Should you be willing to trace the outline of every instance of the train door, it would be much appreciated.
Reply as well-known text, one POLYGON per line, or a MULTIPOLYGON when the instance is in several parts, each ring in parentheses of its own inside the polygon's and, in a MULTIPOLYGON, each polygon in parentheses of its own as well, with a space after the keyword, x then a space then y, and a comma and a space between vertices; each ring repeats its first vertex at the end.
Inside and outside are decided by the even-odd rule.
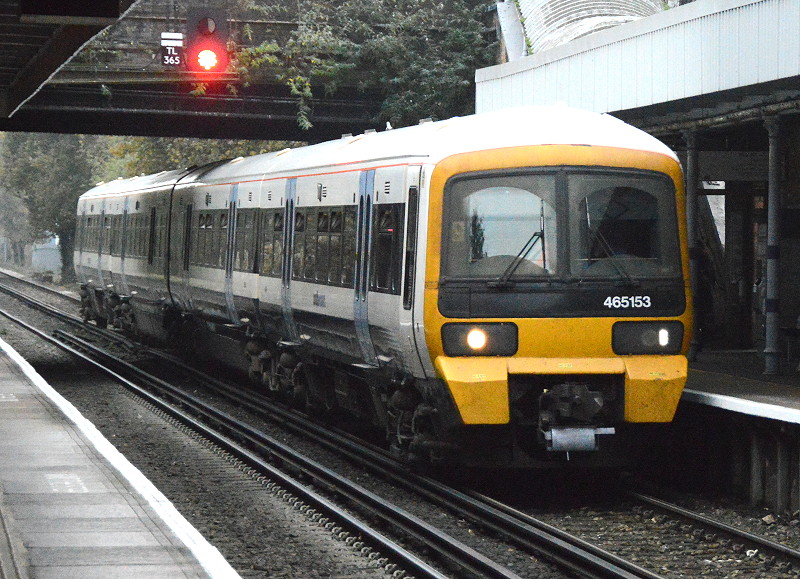
POLYGON ((86 246, 88 239, 88 233, 86 209, 86 201, 81 201, 81 208, 78 232, 76 243, 76 250, 73 259, 75 264, 79 282, 86 283, 86 277, 84 270, 84 255, 87 248, 86 246))
POLYGON ((98 282, 95 287, 104 287, 112 282, 107 275, 104 278, 104 268, 106 261, 103 256, 104 246, 104 239, 106 236, 106 221, 105 198, 98 203, 100 203, 99 220, 97 224, 97 274, 97 278, 98 282))
POLYGON ((239 184, 232 184, 228 205, 226 250, 225 261, 225 299, 229 317, 232 323, 238 324, 240 321, 233 293, 233 271, 235 247, 236 247, 237 214, 239 184))
POLYGON ((292 266, 294 250, 295 208, 297 178, 287 179, 286 184, 284 206, 283 251, 281 295, 281 306, 284 330, 284 336, 291 341, 299 343, 299 336, 292 312, 291 293, 292 266))
POLYGON ((369 328, 368 305, 370 270, 370 254, 372 235, 373 207, 373 196, 375 177, 375 170, 369 170, 361 173, 360 177, 356 240, 356 249, 354 307, 354 319, 356 334, 364 363, 370 366, 378 366, 377 359, 369 328))
POLYGON ((418 352, 426 350, 424 339, 424 329, 422 315, 422 300, 417 300, 415 295, 417 292, 416 273, 419 269, 424 269, 419 253, 420 195, 421 167, 409 167, 407 186, 406 234, 402 281, 402 302, 403 306, 400 312, 400 323, 405 343, 410 350, 405 352, 405 358, 410 366, 419 364, 418 371, 421 376, 425 375, 425 366, 418 352))
POLYGON ((169 234, 168 286, 172 302, 182 309, 189 309, 189 304, 191 297, 191 286, 189 277, 190 269, 193 230, 194 204, 187 188, 173 188, 170 205, 169 234))

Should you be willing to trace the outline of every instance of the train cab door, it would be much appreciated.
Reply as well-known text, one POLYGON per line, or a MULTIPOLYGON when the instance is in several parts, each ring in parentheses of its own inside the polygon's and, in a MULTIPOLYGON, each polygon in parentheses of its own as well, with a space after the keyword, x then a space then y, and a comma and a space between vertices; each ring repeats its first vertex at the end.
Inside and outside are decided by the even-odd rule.
MULTIPOLYGON (((408 350, 404 354, 408 365, 418 366, 415 374, 425 375, 426 367, 419 352, 426 351, 422 309, 422 299, 417 298, 424 283, 417 283, 417 272, 424 269, 424 260, 420 254, 425 249, 420 247, 419 233, 420 225, 420 201, 421 167, 412 165, 408 170, 407 183, 405 252, 403 262, 401 295, 403 307, 399 315, 400 326, 403 336, 403 342, 408 350)), ((424 274, 419 278, 424 281, 424 274)))
POLYGON ((372 236, 373 214, 373 200, 375 177, 375 170, 367 170, 360 174, 358 212, 357 219, 354 294, 354 321, 357 339, 359 343, 363 364, 370 367, 378 367, 378 362, 369 327, 369 303, 370 255, 372 236))
POLYGON ((286 183, 284 204, 283 257, 281 279, 281 306, 283 325, 283 334, 287 340, 299 344, 299 336, 292 311, 291 292, 292 266, 294 251, 295 210, 297 178, 287 179, 286 183))

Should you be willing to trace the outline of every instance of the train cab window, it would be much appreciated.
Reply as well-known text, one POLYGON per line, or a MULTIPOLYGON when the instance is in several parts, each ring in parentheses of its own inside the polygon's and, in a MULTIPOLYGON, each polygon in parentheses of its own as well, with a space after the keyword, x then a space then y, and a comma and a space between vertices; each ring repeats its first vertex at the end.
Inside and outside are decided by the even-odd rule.
POLYGON ((372 261, 371 268, 372 276, 370 290, 379 292, 399 295, 402 260, 402 242, 403 238, 402 221, 404 210, 404 204, 392 204, 388 205, 377 205, 375 208, 371 257, 372 261))
POLYGON ((526 175, 502 175, 487 177, 457 179, 448 185, 445 192, 445 214, 444 219, 442 273, 445 278, 472 278, 489 280, 519 278, 533 278, 552 275, 557 270, 556 176, 552 174, 537 173, 526 175))
POLYGON ((674 189, 668 178, 642 174, 589 174, 574 174, 568 177, 571 211, 571 273, 582 278, 601 277, 621 278, 636 277, 659 277, 680 275, 677 223, 675 218, 674 189))

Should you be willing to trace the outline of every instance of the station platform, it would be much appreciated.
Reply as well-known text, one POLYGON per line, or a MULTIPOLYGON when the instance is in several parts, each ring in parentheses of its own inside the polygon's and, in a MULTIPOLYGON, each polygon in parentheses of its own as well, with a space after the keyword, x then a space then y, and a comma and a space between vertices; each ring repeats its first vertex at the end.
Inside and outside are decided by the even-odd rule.
POLYGON ((776 375, 763 375, 764 362, 759 352, 753 350, 721 351, 701 351, 695 361, 691 362, 687 383, 681 400, 718 408, 752 416, 796 424, 800 424, 800 374, 795 366, 785 363, 781 373, 776 375))
POLYGON ((239 577, 214 547, 182 517, 170 502, 134 467, 68 402, 55 392, 15 350, 0 339, 0 520, 0 578, 82 578, 223 578, 239 577))

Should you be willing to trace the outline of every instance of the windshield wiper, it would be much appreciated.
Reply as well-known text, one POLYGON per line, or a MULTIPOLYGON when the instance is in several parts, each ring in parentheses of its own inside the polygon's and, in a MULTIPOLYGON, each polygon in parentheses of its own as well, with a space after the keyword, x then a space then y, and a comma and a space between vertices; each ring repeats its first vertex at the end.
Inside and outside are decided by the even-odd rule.
MULTIPOLYGON (((588 231, 598 243, 600 247, 605 254, 606 258, 610 259, 610 262, 621 278, 623 278, 627 285, 634 286, 639 286, 640 282, 632 278, 613 250, 608 242, 601 232, 590 227, 588 227, 588 231)), ((581 277, 581 282, 584 280, 581 277)))
MULTIPOLYGON (((544 232, 541 230, 533 233, 503 273, 498 279, 487 282, 487 286, 500 288, 505 287, 510 287, 514 285, 509 279, 535 246, 537 241, 541 241, 544 246, 544 232)), ((544 259, 544 248, 542 248, 542 259, 544 259)))

